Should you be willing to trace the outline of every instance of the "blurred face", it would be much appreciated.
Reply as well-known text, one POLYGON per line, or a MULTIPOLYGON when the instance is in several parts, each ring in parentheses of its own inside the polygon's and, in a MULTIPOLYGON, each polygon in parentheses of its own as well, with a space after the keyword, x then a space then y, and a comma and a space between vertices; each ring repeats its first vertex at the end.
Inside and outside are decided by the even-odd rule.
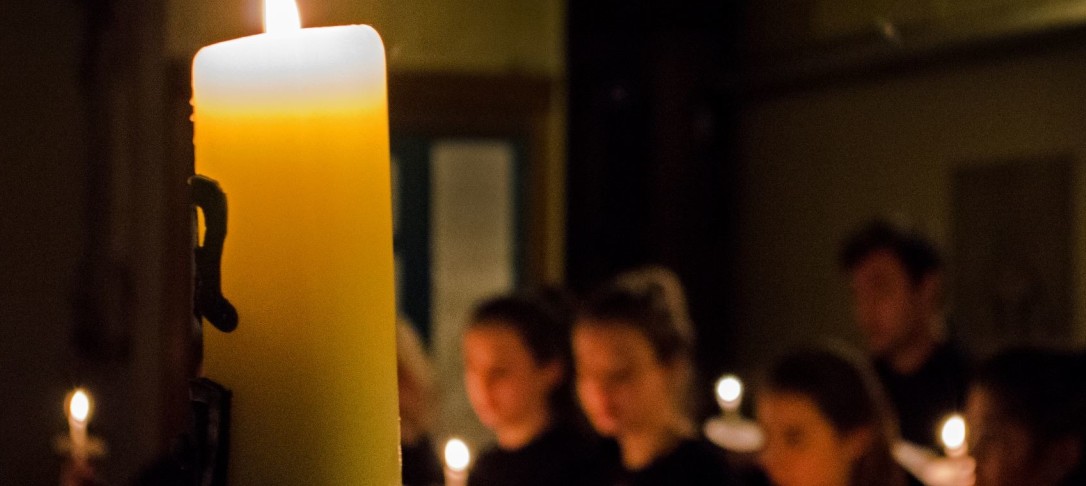
POLYGON ((482 423, 493 430, 500 430, 504 427, 514 427, 538 419, 549 410, 548 400, 551 390, 559 383, 561 376, 560 363, 538 364, 518 333, 511 328, 497 323, 484 322, 471 327, 465 334, 463 344, 465 363, 465 383, 469 399, 475 412, 482 423))
POLYGON ((888 250, 881 250, 871 254, 857 265, 850 273, 850 287, 853 299, 855 318, 866 338, 870 351, 877 356, 885 356, 910 343, 918 333, 922 333, 927 323, 928 314, 934 310, 927 307, 927 287, 934 284, 930 282, 917 288, 912 284, 905 269, 896 256, 888 250))
POLYGON ((868 441, 862 432, 841 436, 810 399, 803 395, 793 393, 768 391, 758 399, 757 408, 758 421, 766 433, 766 443, 760 458, 764 468, 774 484, 778 486, 847 486, 852 464, 862 453, 868 441))
POLYGON ((1030 484, 1039 485, 1041 475, 1035 466, 1032 454, 1034 441, 1026 427, 1003 416, 995 406, 992 395, 982 387, 973 387, 968 395, 966 414, 969 428, 970 450, 976 462, 976 486, 1004 486, 1030 484))
POLYGON ((585 319, 574 328, 573 343, 577 374, 577 391, 584 410, 595 429, 603 436, 617 436, 655 426, 670 418, 674 405, 671 385, 672 369, 659 361, 650 343, 639 331, 619 323, 601 323, 585 319))

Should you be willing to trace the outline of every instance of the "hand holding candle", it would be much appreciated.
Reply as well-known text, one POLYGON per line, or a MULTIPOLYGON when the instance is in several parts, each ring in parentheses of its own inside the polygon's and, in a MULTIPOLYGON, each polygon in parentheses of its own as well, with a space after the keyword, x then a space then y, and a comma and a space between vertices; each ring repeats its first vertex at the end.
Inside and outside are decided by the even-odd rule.
POLYGON ((467 470, 471 460, 470 451, 465 443, 456 437, 447 442, 444 450, 445 468, 444 466, 445 486, 462 486, 467 484, 467 470))
POLYGON ((760 427, 754 422, 743 417, 739 412, 742 401, 743 385, 737 376, 728 374, 719 378, 714 387, 715 397, 723 413, 721 417, 710 418, 703 426, 703 432, 710 441, 727 450, 742 453, 752 453, 760 449, 764 442, 764 435, 760 427))
MULTIPOLYGON (((971 486, 975 480, 975 461, 968 455, 967 438, 967 429, 964 419, 961 415, 955 414, 948 417, 942 424, 940 428, 940 438, 944 446, 945 457, 939 457, 932 453, 924 454, 927 456, 917 464, 918 467, 910 468, 908 464, 902 463, 928 486, 971 486)), ((899 461, 903 458, 898 454, 899 461)))
POLYGON ((955 414, 948 417, 942 424, 939 430, 940 438, 944 446, 945 457, 927 448, 900 440, 894 447, 893 456, 900 465, 927 486, 973 486, 975 479, 975 461, 968 454, 966 425, 961 415, 955 414))
POLYGON ((57 452, 67 458, 60 472, 60 485, 65 486, 73 486, 95 484, 100 484, 91 463, 92 459, 105 455, 106 449, 103 441, 90 435, 88 431, 88 425, 94 410, 94 403, 90 395, 85 389, 77 388, 68 394, 64 401, 64 412, 68 422, 68 434, 55 437, 55 447, 57 452))

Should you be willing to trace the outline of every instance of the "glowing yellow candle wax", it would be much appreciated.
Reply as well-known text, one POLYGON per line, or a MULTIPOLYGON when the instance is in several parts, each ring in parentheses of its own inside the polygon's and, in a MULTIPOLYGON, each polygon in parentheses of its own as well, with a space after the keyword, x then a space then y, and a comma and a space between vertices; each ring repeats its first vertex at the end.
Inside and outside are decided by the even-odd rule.
POLYGON ((205 373, 233 391, 230 483, 240 485, 287 484, 400 485, 388 131, 384 50, 379 35, 367 25, 274 31, 208 46, 195 56, 193 72, 196 171, 219 181, 227 195, 229 223, 223 258, 223 293, 236 305, 241 321, 230 335, 211 330, 205 333, 205 373))

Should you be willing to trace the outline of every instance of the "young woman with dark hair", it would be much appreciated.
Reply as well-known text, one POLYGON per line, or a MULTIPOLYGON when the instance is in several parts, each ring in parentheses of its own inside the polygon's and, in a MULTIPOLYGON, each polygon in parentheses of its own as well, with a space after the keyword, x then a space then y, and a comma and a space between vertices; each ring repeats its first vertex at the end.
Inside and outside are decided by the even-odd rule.
POLYGON ((766 444, 761 456, 761 462, 772 482, 778 486, 902 486, 907 478, 890 454, 897 435, 895 422, 880 386, 866 362, 843 347, 826 347, 793 352, 780 359, 769 371, 757 398, 756 409, 758 420, 766 434, 766 444))
POLYGON ((481 453, 469 476, 470 486, 578 484, 592 459, 595 442, 584 426, 572 397, 569 334, 571 312, 563 292, 550 289, 544 291, 506 295, 483 302, 474 311, 463 338, 466 386, 471 404, 481 422, 495 434, 497 443, 481 453))
POLYGON ((970 450, 976 461, 976 486, 1030 485, 1035 486, 1073 486, 1086 485, 1086 385, 1086 363, 1082 354, 1035 349, 1017 349, 1004 352, 992 358, 979 369, 970 388, 967 403, 967 421, 971 445, 970 450))
POLYGON ((583 307, 574 325, 573 340, 578 396, 589 420, 598 433, 611 439, 602 455, 593 484, 610 485, 704 485, 727 486, 735 483, 721 450, 698 436, 689 416, 687 399, 692 370, 691 358, 693 335, 679 281, 671 272, 656 267, 622 275, 590 299, 583 307))

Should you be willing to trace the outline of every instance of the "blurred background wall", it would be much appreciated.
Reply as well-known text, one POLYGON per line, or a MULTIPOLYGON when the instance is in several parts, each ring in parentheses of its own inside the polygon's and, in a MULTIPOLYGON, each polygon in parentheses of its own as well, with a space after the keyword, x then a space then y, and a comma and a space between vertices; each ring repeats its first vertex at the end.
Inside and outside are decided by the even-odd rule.
POLYGON ((162 60, 165 11, 161 2, 6 2, 0 37, 0 56, 7 65, 0 79, 0 110, 5 114, 0 137, 2 213, 0 231, 5 241, 0 262, 4 283, 0 288, 0 430, 5 439, 0 447, 0 482, 7 484, 56 484, 60 462, 53 446, 54 438, 67 432, 63 397, 79 383, 97 392, 97 429, 109 431, 111 460, 102 470, 110 478, 127 477, 171 442, 179 408, 168 405, 184 399, 186 391, 170 377, 183 375, 180 340, 175 340, 188 308, 186 287, 171 288, 168 235, 170 229, 168 164, 163 163, 165 139, 162 60))
POLYGON ((786 34, 771 27, 784 13, 767 8, 751 18, 752 48, 763 53, 752 73, 741 117, 738 279, 742 304, 737 313, 743 363, 763 362, 763 355, 812 336, 834 335, 854 338, 844 278, 835 266, 840 240, 865 220, 877 215, 903 216, 919 224, 940 244, 949 262, 947 279, 949 331, 978 356, 1011 343, 1082 345, 1084 336, 1082 187, 1083 105, 1077 94, 1083 73, 1082 9, 1070 2, 921 2, 810 2, 796 7, 811 13, 808 22, 786 34))

